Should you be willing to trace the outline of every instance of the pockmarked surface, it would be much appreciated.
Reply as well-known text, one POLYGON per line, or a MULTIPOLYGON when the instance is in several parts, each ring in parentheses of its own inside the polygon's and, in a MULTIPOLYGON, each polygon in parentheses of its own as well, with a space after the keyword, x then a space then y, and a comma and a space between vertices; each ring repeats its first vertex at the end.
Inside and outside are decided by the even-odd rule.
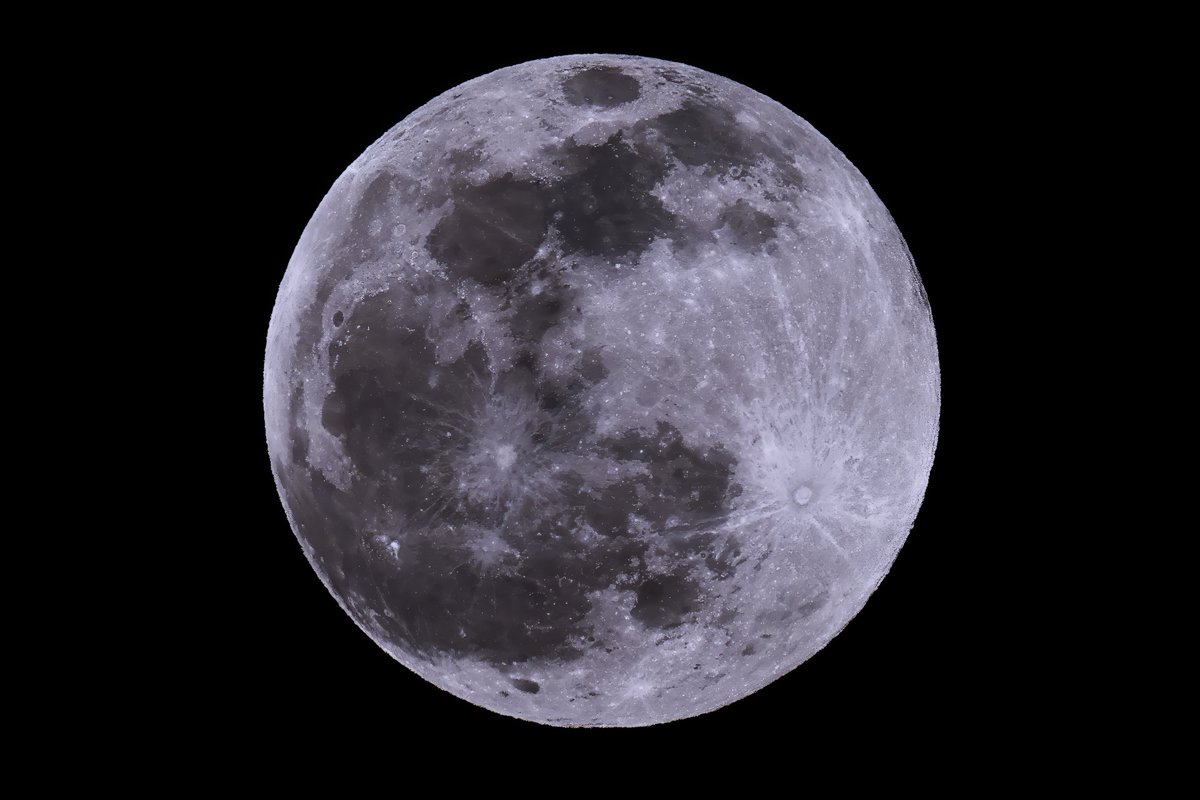
POLYGON ((700 714, 746 696, 803 662, 837 635, 882 579, 912 526, 925 491, 937 436, 940 384, 933 322, 918 275, 899 230, 865 179, 832 144, 794 113, 747 87, 684 65, 634 57, 576 56, 529 62, 475 79, 433 100, 382 136, 334 184, 305 230, 283 278, 269 328, 265 370, 266 431, 272 466, 290 523, 316 572, 356 624, 396 659, 436 685, 485 708, 536 722, 574 726, 638 726, 700 714))

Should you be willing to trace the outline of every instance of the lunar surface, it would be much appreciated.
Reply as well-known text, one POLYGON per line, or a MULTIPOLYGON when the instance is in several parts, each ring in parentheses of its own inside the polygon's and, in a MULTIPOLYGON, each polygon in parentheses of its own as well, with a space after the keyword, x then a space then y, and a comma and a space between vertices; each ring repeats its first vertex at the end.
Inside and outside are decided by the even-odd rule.
POLYGON ((350 617, 383 649, 430 682, 481 707, 523 719, 562 726, 640 726, 697 715, 744 697, 798 666, 830 641, 862 607, 884 576, 911 528, 925 491, 937 437, 940 383, 934 328, 922 285, 902 236, 866 180, 832 144, 792 111, 746 87, 689 66, 636 57, 580 56, 529 62, 464 83, 417 110, 368 148, 334 184, 304 231, 282 281, 267 336, 264 400, 269 454, 287 516, 312 566, 350 617))

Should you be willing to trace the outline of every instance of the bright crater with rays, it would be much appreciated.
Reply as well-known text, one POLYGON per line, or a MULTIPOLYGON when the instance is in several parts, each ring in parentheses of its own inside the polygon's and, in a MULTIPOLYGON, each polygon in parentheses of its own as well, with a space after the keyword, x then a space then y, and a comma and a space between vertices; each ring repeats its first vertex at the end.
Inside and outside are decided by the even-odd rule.
POLYGON ((748 695, 800 664, 832 639, 865 602, 893 563, 922 502, 936 443, 940 384, 933 324, 918 274, 895 223, 861 174, 818 132, 786 108, 744 86, 684 65, 634 57, 578 56, 530 62, 478 78, 437 97, 382 136, 335 183, 307 226, 283 278, 268 333, 264 395, 269 452, 287 517, 316 572, 356 624, 397 660, 443 689, 496 712, 554 725, 636 726, 701 714, 748 695))

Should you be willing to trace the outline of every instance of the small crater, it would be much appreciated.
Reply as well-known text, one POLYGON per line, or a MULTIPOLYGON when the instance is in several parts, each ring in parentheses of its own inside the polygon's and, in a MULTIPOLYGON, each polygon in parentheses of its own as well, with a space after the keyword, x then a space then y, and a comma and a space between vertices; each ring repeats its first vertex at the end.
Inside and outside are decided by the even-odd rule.
POLYGON ((741 652, 741 656, 748 656, 752 655, 756 652, 755 648, 753 644, 748 644, 741 652))
POLYGON ((514 447, 509 444, 504 444, 498 447, 494 455, 496 466, 501 470, 506 470, 513 465, 516 459, 516 455, 514 447))
POLYGON ((339 310, 333 315, 332 322, 335 327, 340 327, 344 320, 344 316, 343 312, 339 310))
POLYGON ((578 73, 564 81, 562 85, 565 98, 570 105, 579 106, 588 105, 601 108, 612 108, 636 100, 640 95, 640 84, 635 78, 614 67, 603 66, 591 68, 578 73))
POLYGON ((540 685, 534 681, 526 679, 512 679, 511 682, 514 687, 523 692, 533 694, 537 694, 540 690, 540 685))
POLYGON ((812 489, 806 485, 800 485, 793 493, 792 497, 795 503, 800 506, 805 506, 811 501, 813 494, 812 489))

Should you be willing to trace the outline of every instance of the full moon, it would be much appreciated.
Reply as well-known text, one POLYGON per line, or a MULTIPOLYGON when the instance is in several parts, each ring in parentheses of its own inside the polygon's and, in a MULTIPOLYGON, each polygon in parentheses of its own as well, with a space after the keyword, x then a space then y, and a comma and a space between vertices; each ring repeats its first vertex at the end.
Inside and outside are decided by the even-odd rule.
POLYGON ((641 57, 588 55, 546 59, 506 68, 460 85, 418 109, 372 144, 336 181, 305 228, 282 279, 267 335, 264 396, 267 443, 282 506, 312 567, 355 624, 398 661, 442 689, 496 713, 559 726, 642 726, 698 715, 743 698, 792 670, 827 644, 863 606, 889 569, 914 522, 926 488, 938 433, 940 382, 934 329, 926 295, 903 237, 871 186, 841 152, 797 114, 747 87, 693 67, 641 57))

